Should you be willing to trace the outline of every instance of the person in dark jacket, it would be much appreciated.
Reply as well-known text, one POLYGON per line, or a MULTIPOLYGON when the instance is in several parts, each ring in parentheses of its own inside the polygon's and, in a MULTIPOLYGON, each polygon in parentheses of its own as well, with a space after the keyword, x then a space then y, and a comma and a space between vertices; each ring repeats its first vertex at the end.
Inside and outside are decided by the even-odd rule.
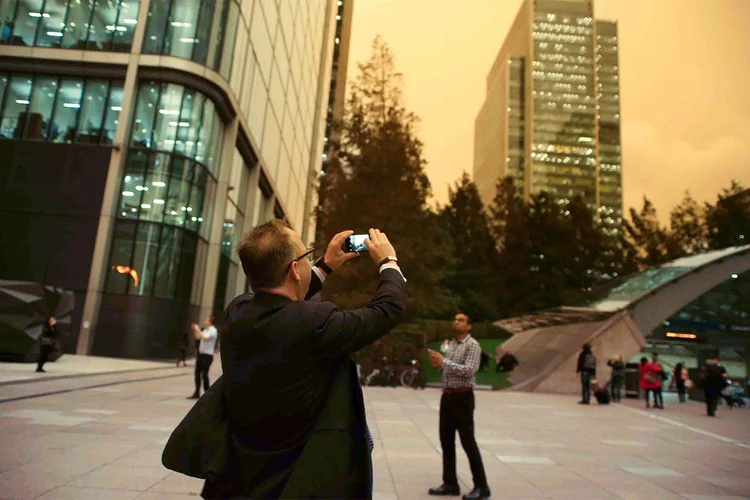
POLYGON ((58 333, 56 325, 56 320, 54 317, 50 317, 47 322, 40 340, 40 352, 36 372, 47 372, 42 368, 48 359, 50 354, 54 349, 54 344, 58 337, 58 333))
POLYGON ((596 374, 596 359, 593 353, 590 345, 587 343, 583 345, 582 350, 578 357, 576 373, 580 373, 582 390, 582 399, 578 404, 590 404, 591 390, 591 382, 596 374))
POLYGON ((677 390, 680 403, 686 403, 686 392, 687 370, 682 362, 676 363, 673 373, 673 377, 672 382, 677 390))
POLYGON ((239 257, 254 294, 245 294, 235 298, 225 311, 220 343, 225 405, 228 418, 230 460, 226 468, 206 480, 202 494, 206 498, 372 498, 372 438, 367 426, 363 396, 351 355, 385 335, 402 319, 406 306, 406 281, 397 263, 395 251, 385 234, 376 229, 370 229, 366 246, 379 274, 378 291, 367 307, 355 310, 341 310, 331 303, 308 300, 320 290, 325 277, 359 253, 344 253, 341 246, 352 231, 345 231, 333 237, 323 258, 313 265, 300 236, 283 221, 273 220, 257 227, 244 237, 238 248, 239 257))
POLYGON ((715 417, 715 413, 721 396, 721 392, 728 384, 728 376, 726 371, 720 363, 718 359, 708 359, 702 370, 702 380, 707 411, 707 415, 711 417, 715 417))
POLYGON ((610 384, 610 390, 613 403, 614 402, 621 402, 621 391, 624 380, 625 366, 619 353, 611 359, 607 363, 612 369, 610 384))

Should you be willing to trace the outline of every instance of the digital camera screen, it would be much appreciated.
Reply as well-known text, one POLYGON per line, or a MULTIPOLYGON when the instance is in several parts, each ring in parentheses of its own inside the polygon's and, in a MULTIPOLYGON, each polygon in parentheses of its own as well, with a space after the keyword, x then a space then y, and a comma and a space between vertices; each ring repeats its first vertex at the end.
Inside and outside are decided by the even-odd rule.
POLYGON ((351 235, 347 240, 348 245, 348 250, 351 252, 369 252, 365 245, 364 241, 370 237, 366 234, 351 235))

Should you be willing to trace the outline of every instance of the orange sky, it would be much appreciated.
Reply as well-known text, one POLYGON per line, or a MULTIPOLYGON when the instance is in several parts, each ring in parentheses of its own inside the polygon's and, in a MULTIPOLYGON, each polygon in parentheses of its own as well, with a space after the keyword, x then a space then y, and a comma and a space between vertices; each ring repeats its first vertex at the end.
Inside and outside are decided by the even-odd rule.
MULTIPOLYGON (((640 207, 644 194, 653 200, 663 221, 687 188, 698 201, 714 201, 717 192, 734 178, 750 188, 750 26, 750 0, 595 0, 595 18, 619 21, 624 202, 626 210, 631 206, 640 207)), ((372 40, 380 33, 395 53, 397 70, 404 74, 406 105, 422 118, 419 135, 425 145, 426 168, 436 200, 446 203, 448 187, 465 171, 472 172, 474 120, 485 96, 485 79, 522 0, 355 0, 350 57, 350 80, 356 73, 356 63, 368 59, 372 40)))

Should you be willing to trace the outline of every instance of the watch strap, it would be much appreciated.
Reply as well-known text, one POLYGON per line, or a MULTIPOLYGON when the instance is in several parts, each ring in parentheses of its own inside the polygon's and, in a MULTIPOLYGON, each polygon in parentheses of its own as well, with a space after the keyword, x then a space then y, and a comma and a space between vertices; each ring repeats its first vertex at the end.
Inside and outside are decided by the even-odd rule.
POLYGON ((389 262, 396 262, 399 260, 395 257, 391 256, 387 256, 383 260, 382 259, 378 265, 378 269, 379 269, 385 264, 389 262))
POLYGON ((332 268, 325 263, 324 258, 325 257, 321 257, 315 262, 315 266, 319 267, 322 270, 327 274, 330 274, 334 272, 332 268))

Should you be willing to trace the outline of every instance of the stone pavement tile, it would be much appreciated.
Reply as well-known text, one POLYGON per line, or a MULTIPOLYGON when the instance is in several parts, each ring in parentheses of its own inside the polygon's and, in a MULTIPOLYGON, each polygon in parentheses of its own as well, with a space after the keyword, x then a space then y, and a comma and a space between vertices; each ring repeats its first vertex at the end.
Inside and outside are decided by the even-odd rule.
POLYGON ((170 472, 167 476, 148 490, 148 492, 159 493, 184 494, 190 494, 199 495, 204 485, 204 480, 199 479, 172 472, 170 472))
POLYGON ((83 444, 95 442, 101 439, 101 435, 74 434, 65 432, 55 431, 46 434, 40 437, 28 441, 28 443, 42 449, 59 449, 63 450, 83 444))
POLYGON ((398 500, 398 496, 393 492, 384 492, 376 490, 373 493, 373 500, 398 500))
POLYGON ((52 489, 70 480, 95 470, 102 465, 101 464, 80 461, 76 462, 60 461, 54 457, 43 460, 37 461, 17 467, 11 470, 0 473, 0 493, 3 499, 18 499, 35 498, 52 489))
POLYGON ((160 468, 163 467, 161 460, 161 449, 151 449, 147 450, 139 449, 138 450, 121 457, 112 463, 116 465, 151 467, 156 467, 160 468))
POLYGON ((724 488, 695 477, 673 478, 675 477, 653 477, 647 479, 651 483, 679 495, 690 494, 713 495, 734 495, 733 491, 724 488))
POLYGON ((667 476, 676 477, 680 477, 684 476, 684 475, 674 470, 662 467, 621 467, 621 469, 631 473, 639 476, 650 477, 663 477, 667 476))
POLYGON ((747 497, 734 496, 718 495, 706 495, 690 494, 686 494, 682 496, 689 500, 747 500, 747 497))
POLYGON ((745 476, 735 475, 737 476, 698 476, 702 480, 731 491, 736 494, 750 496, 750 480, 745 476))
POLYGON ((81 445, 59 453, 57 458, 62 461, 68 461, 83 460, 91 462, 104 463, 110 463, 122 457, 139 449, 138 444, 123 444, 106 440, 103 442, 97 442, 81 445))
POLYGON ((139 491, 146 491, 168 475, 168 471, 162 467, 158 469, 150 467, 122 466, 118 465, 107 465, 89 474, 87 474, 67 483, 67 485, 74 486, 139 491))
POLYGON ((137 492, 117 490, 111 490, 96 488, 83 488, 63 486, 54 489, 39 497, 38 500, 132 500, 136 497, 137 492))
POLYGON ((145 492, 137 495, 134 500, 195 500, 200 497, 195 495, 183 494, 175 494, 159 493, 145 492))
POLYGON ((504 463, 528 464, 541 465, 555 465, 555 462, 547 457, 537 456, 506 455, 495 455, 498 460, 504 463))

